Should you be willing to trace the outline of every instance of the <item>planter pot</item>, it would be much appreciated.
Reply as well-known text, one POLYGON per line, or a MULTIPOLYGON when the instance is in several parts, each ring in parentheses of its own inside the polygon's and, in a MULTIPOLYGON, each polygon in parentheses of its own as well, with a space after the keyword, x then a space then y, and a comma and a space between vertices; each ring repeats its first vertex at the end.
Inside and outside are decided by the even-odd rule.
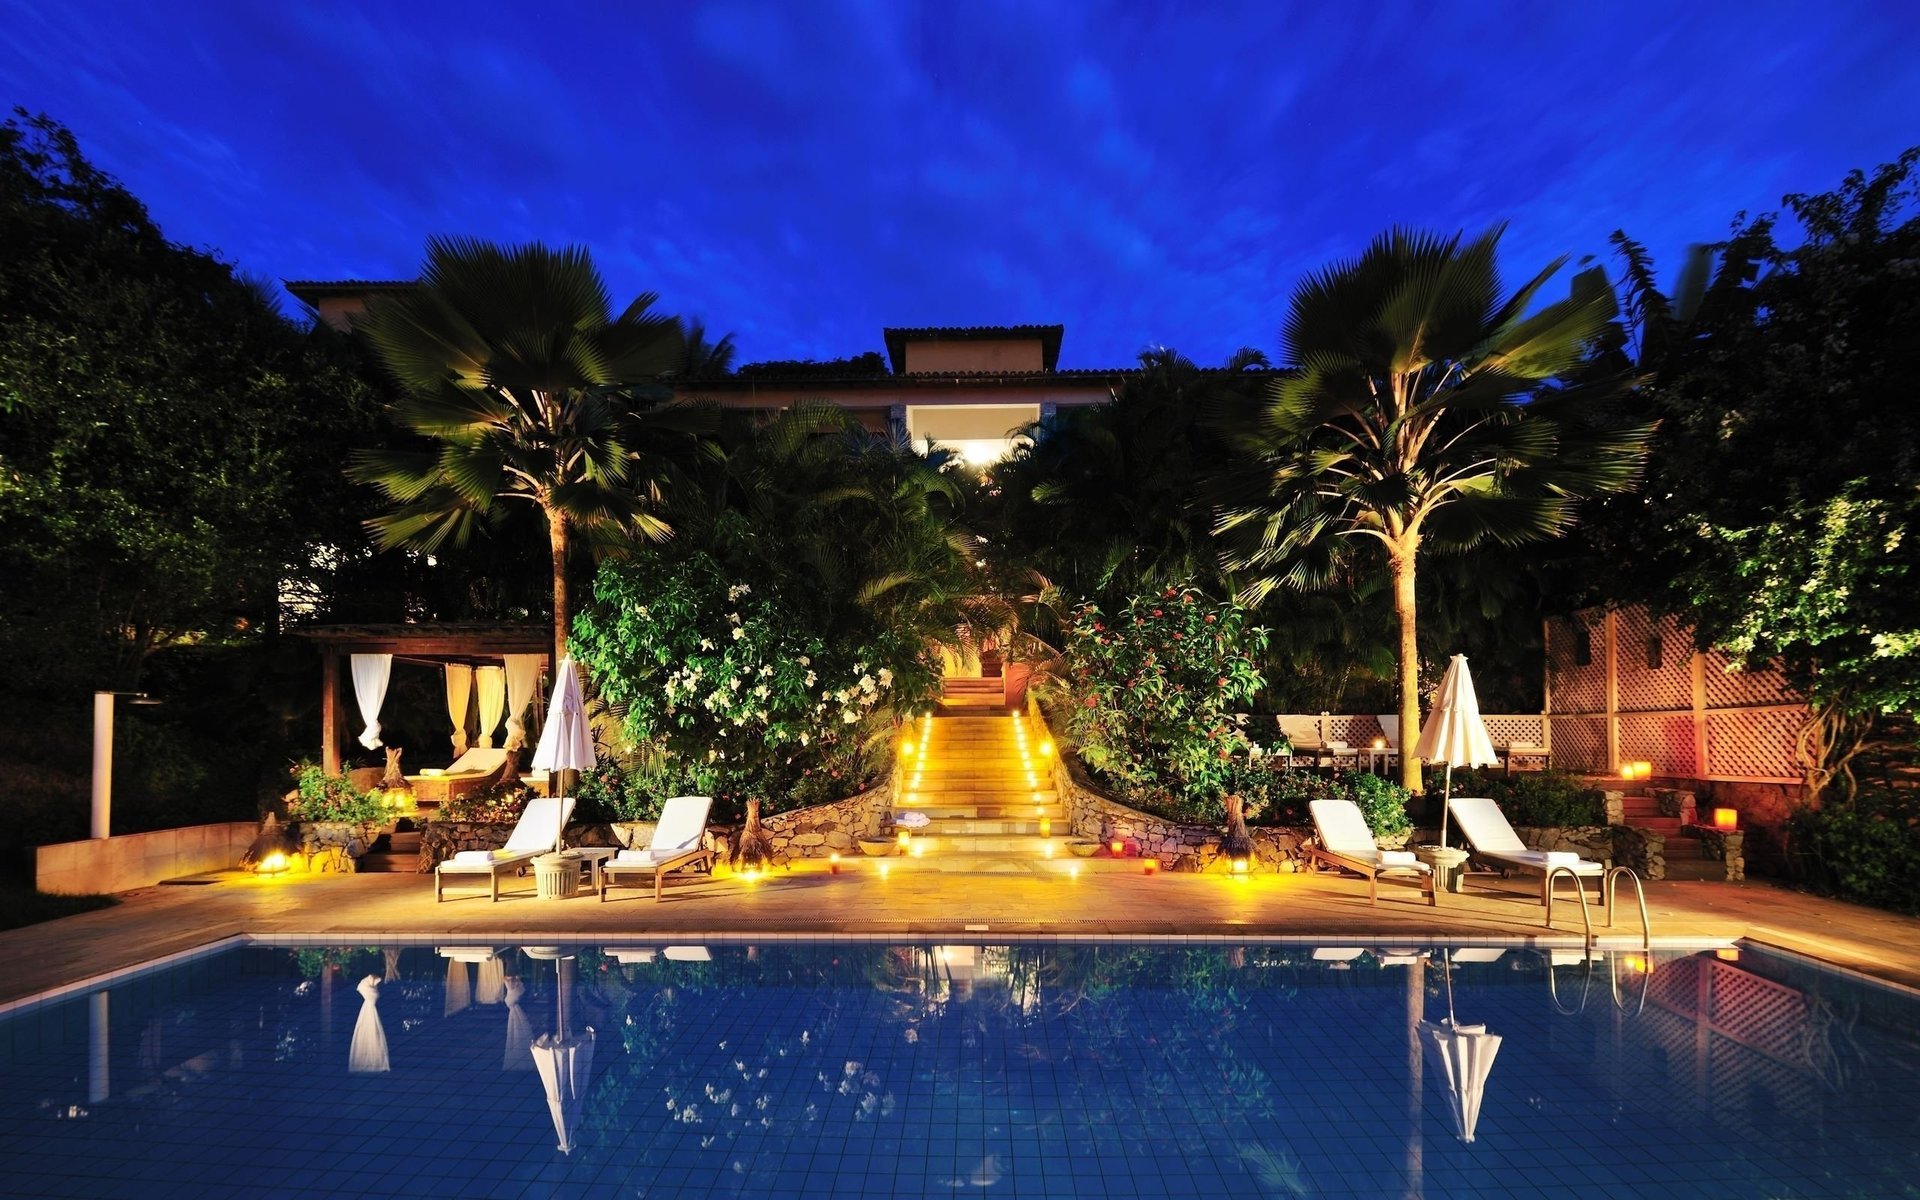
POLYGON ((876 838, 863 836, 857 840, 863 855, 875 857, 890 857, 898 852, 898 841, 893 837, 876 838))
POLYGON ((1102 848, 1103 843, 1095 840, 1085 839, 1070 839, 1066 844, 1070 852, 1076 857, 1085 858, 1091 857, 1102 848))

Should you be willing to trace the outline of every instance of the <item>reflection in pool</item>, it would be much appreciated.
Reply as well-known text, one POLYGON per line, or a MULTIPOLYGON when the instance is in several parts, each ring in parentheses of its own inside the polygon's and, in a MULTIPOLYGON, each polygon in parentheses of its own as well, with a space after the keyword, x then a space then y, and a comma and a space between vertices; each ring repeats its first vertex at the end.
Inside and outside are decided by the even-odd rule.
POLYGON ((1433 947, 774 944, 754 946, 251 947, 210 957, 0 1022, 0 1152, 8 1195, 818 1196, 1061 1196, 1902 1195, 1920 1178, 1920 1060, 1914 999, 1750 950, 1657 955, 1433 947))

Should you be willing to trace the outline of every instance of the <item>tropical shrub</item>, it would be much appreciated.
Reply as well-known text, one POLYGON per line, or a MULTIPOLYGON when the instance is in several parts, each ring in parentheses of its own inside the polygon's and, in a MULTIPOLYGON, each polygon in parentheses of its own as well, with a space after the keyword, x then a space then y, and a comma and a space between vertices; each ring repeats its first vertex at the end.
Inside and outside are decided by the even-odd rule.
POLYGON ((799 797, 838 798, 858 789, 886 760, 884 742, 896 718, 926 706, 938 682, 924 648, 884 626, 869 626, 863 638, 827 638, 815 630, 804 605, 771 588, 730 578, 715 558, 701 552, 673 562, 647 553, 605 562, 596 577, 594 602, 574 622, 573 649, 596 680, 602 700, 621 715, 623 733, 634 746, 658 746, 684 770, 710 774, 714 795, 732 812, 756 796, 773 812, 797 805, 799 797))
MULTIPOLYGON (((1513 826, 1572 828, 1605 824, 1605 799, 1602 790, 1589 786, 1568 771, 1556 770, 1507 774, 1471 769, 1454 771, 1451 790, 1454 795, 1485 796, 1494 800, 1513 826)), ((1437 786, 1428 791, 1432 811, 1438 812, 1443 792, 1437 786)))
MULTIPOLYGON (((474 790, 441 805, 437 810, 436 820, 502 824, 516 823, 534 793, 516 780, 503 780, 474 790)), ((580 815, 576 804, 575 819, 584 819, 580 815)))
POLYGON ((1285 760, 1264 756, 1235 783, 1235 791, 1247 800, 1249 819, 1263 825, 1294 826, 1307 824, 1310 820, 1309 804, 1316 799, 1351 799, 1350 793, 1340 780, 1308 770, 1287 769, 1278 765, 1285 760))
POLYGON ((1920 828, 1914 817, 1895 812, 1866 812, 1835 807, 1820 808, 1802 807, 1788 821, 1789 846, 1796 869, 1804 874, 1805 882, 1816 890, 1903 913, 1920 913, 1920 828))
POLYGON ((1361 771, 1349 771, 1342 776, 1340 784, 1359 809, 1376 839, 1400 838, 1411 832, 1412 824, 1406 807, 1410 794, 1407 789, 1379 775, 1361 771))
POLYGON ((1071 614, 1065 656, 1066 732, 1090 770, 1127 796, 1166 813, 1191 819, 1219 820, 1225 811, 1221 800, 1238 767, 1254 750, 1241 715, 1262 687, 1258 663, 1269 631, 1251 624, 1249 610, 1235 604, 1210 602, 1193 589, 1168 588, 1156 595, 1136 597, 1111 619, 1095 604, 1082 605, 1071 614))
POLYGON ((700 764, 684 763, 668 758, 656 763, 631 765, 610 757, 583 774, 576 790, 576 820, 598 823, 657 820, 666 799, 678 795, 707 795, 713 792, 713 775, 700 764))
POLYGON ((289 821, 363 823, 383 821, 387 815, 384 805, 378 797, 355 787, 346 777, 329 775, 318 763, 304 762, 294 766, 295 795, 287 804, 289 821))

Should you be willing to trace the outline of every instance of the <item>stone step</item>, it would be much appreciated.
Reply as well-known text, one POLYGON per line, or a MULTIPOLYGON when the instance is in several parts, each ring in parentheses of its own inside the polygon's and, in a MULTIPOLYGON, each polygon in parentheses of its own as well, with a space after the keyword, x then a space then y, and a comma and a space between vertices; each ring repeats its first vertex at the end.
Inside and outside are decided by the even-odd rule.
POLYGON ((1630 820, 1628 824, 1632 827, 1649 831, 1663 833, 1671 836, 1678 833, 1682 827, 1679 817, 1645 817, 1630 820))
POLYGON ((1021 854, 1036 858, 1044 856, 1050 841, 1055 855, 1065 856, 1064 835, 1044 839, 1035 834, 966 834, 945 833, 936 835, 916 834, 914 839, 926 843, 925 855, 1021 854))
POLYGON ((1033 790, 1052 787, 1049 773, 1037 770, 1030 772, 938 772, 930 770, 904 773, 904 785, 917 790, 958 789, 1017 789, 1033 790))
POLYGON ((1700 860, 1704 858, 1703 844, 1698 838, 1682 836, 1670 836, 1666 839, 1664 854, 1669 861, 1680 860, 1700 860))
POLYGON ((1685 859, 1675 860, 1670 858, 1666 867, 1666 879, 1670 881, 1708 881, 1719 882, 1725 880, 1725 866, 1721 861, 1702 859, 1685 859))
POLYGON ((418 846, 404 852, 375 851, 364 854, 355 862, 355 871, 362 873, 417 873, 419 861, 418 846))
MULTIPOLYGON (((965 837, 1011 835, 1028 835, 1037 836, 1041 835, 1040 820, 1034 816, 1025 818, 970 818, 946 820, 936 819, 922 830, 916 832, 916 836, 965 837)), ((1062 822, 1057 821, 1050 826, 1050 837, 1064 833, 1062 822)))
POLYGON ((1058 821, 1064 820, 1065 806, 1055 801, 1030 802, 1024 797, 982 801, 957 800, 949 797, 922 798, 916 801, 904 801, 894 805, 894 811, 924 813, 932 819, 985 819, 992 820, 1018 818, 1037 819, 1043 816, 1058 821))

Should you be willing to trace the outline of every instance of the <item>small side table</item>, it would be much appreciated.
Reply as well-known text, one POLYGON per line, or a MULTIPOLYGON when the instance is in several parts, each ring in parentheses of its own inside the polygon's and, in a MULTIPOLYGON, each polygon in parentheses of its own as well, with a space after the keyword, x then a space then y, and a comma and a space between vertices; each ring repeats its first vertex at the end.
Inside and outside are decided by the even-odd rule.
POLYGON ((564 857, 578 864, 584 865, 588 870, 588 878, 593 892, 597 894, 601 886, 604 863, 618 852, 619 847, 595 846, 570 848, 561 852, 564 857))
POLYGON ((1412 849, 1417 860, 1428 865, 1433 871, 1438 886, 1445 891, 1458 894, 1464 891, 1465 866, 1470 855, 1466 849, 1450 846, 1429 845, 1415 845, 1412 849))

